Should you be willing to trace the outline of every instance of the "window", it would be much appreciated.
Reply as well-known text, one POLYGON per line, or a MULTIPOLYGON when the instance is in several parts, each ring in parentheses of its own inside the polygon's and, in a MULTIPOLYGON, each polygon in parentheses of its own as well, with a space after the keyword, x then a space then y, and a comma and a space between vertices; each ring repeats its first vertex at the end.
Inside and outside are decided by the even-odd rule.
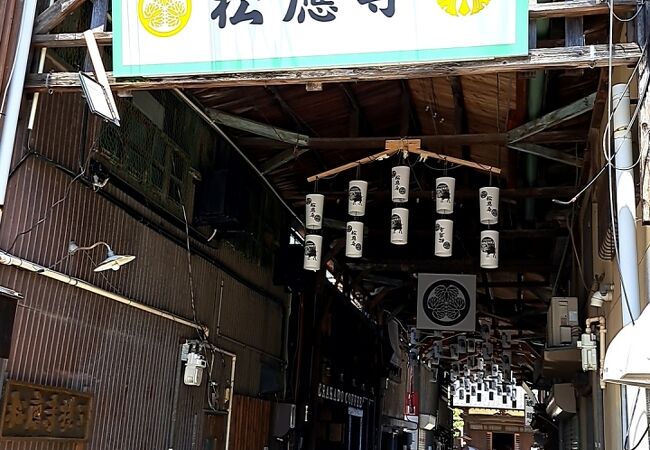
POLYGON ((177 145, 154 123, 139 109, 127 101, 118 99, 117 105, 122 119, 120 128, 110 123, 104 123, 99 141, 100 148, 98 159, 107 165, 109 171, 122 181, 135 188, 143 195, 158 206, 177 216, 182 217, 182 203, 187 211, 188 218, 192 218, 192 210, 194 195, 194 188, 192 179, 189 153, 177 145))

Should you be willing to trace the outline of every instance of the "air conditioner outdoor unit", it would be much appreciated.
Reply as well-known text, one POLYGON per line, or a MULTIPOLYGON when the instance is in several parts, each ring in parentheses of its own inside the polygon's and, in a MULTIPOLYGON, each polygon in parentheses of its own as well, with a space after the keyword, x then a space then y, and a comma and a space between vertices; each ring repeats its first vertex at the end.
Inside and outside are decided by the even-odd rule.
POLYGON ((577 346, 578 335, 573 335, 573 331, 577 326, 579 329, 578 308, 578 300, 574 297, 553 297, 548 310, 547 323, 547 347, 577 346))

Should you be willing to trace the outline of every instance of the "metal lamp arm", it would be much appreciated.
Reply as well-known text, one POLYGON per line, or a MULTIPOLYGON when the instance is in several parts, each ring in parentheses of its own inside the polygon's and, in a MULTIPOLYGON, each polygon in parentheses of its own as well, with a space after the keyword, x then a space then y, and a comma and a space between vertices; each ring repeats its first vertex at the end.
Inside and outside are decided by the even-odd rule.
POLYGON ((109 252, 113 250, 110 247, 107 243, 103 241, 99 241, 89 246, 85 247, 78 246, 74 241, 71 241, 71 247, 73 243, 76 247, 72 248, 68 253, 73 254, 79 251, 88 251, 93 249, 101 245, 105 246, 109 252))

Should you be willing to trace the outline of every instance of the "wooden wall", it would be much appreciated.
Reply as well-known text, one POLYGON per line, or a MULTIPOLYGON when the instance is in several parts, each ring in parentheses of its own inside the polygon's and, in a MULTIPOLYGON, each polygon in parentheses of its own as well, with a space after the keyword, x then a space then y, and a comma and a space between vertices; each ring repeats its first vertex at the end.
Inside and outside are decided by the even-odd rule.
POLYGON ((265 446, 269 446, 269 433, 271 413, 271 402, 250 397, 235 395, 233 399, 233 408, 231 428, 230 447, 231 450, 263 450, 265 446))

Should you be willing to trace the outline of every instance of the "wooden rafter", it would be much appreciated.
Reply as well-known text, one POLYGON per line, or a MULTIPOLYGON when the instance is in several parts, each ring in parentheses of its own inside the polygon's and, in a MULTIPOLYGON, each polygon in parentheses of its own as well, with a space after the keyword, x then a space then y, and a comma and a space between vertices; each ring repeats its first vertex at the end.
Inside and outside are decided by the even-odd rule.
POLYGON ((296 146, 308 146, 309 136, 268 125, 225 112, 212 109, 208 109, 207 113, 211 120, 217 124, 258 135, 262 136, 296 146))
MULTIPOLYGON (((529 5, 529 17, 532 19, 571 17, 576 17, 592 15, 603 15, 609 13, 609 5, 607 1, 599 0, 569 0, 567 1, 551 2, 543 3, 531 2, 529 5)), ((622 13, 633 11, 637 6, 637 0, 615 0, 615 12, 622 13)))
MULTIPOLYGON (((58 0, 36 17, 33 30, 34 34, 40 34, 47 33, 59 24, 71 13, 80 7, 86 0, 58 0)), ((79 47, 86 44, 81 38, 79 47)))
MULTIPOLYGON (((469 74, 473 75, 503 72, 560 69, 573 69, 603 67, 609 65, 610 57, 608 45, 603 44, 591 46, 531 49, 528 56, 474 61, 416 63, 407 65, 401 64, 354 68, 325 68, 269 72, 232 73, 140 79, 117 79, 109 73, 109 80, 114 90, 135 90, 185 88, 198 88, 294 84, 304 84, 308 82, 337 82, 371 80, 405 79, 469 74)), ((51 74, 32 74, 27 77, 25 89, 30 92, 51 90, 60 91, 80 90, 78 73, 53 73, 51 74)), ((615 44, 610 60, 614 66, 635 64, 641 56, 641 48, 635 43, 615 44)))
POLYGON ((350 112, 350 135, 354 137, 359 136, 367 125, 361 109, 361 107, 355 94, 349 86, 344 83, 339 83, 339 86, 348 104, 350 112))
MULTIPOLYGON (((32 46, 37 48, 41 47, 54 48, 67 48, 80 47, 86 44, 85 43, 83 33, 60 33, 56 34, 38 34, 33 36, 32 41, 32 46)), ((95 39, 98 46, 108 46, 112 45, 112 32, 98 31, 94 31, 95 39)))
POLYGON ((597 94, 594 93, 588 96, 549 113, 539 118, 526 123, 508 132, 509 142, 508 144, 512 144, 538 133, 558 125, 579 116, 592 110, 594 106, 594 102, 597 94))
MULTIPOLYGON (((471 145, 483 145, 487 144, 504 145, 508 144, 508 135, 504 133, 480 133, 476 134, 428 135, 409 136, 409 139, 417 139, 421 141, 423 146, 431 148, 443 148, 448 146, 471 145)), ((309 147, 313 149, 332 150, 379 149, 384 147, 387 140, 399 139, 399 136, 385 136, 383 137, 361 137, 309 138, 309 147)), ((587 140, 586 133, 582 130, 564 130, 541 132, 525 139, 526 142, 537 143, 581 143, 587 140)), ((279 144, 278 141, 273 142, 267 138, 251 137, 239 137, 236 142, 245 147, 263 147, 267 149, 287 148, 285 144, 279 144)))
POLYGON ((263 174, 267 174, 274 171, 300 156, 309 151, 309 148, 294 148, 292 149, 286 150, 269 159, 262 165, 261 170, 263 174))
POLYGON ((317 135, 311 126, 305 122, 293 108, 289 105, 281 94, 279 88, 275 86, 267 86, 265 88, 274 99, 280 107, 284 114, 288 116, 293 122, 297 129, 309 133, 313 136, 317 135))
POLYGON ((584 163, 583 159, 565 153, 561 151, 540 145, 522 142, 517 142, 512 144, 508 144, 508 148, 525 153, 531 154, 543 158, 570 165, 577 167, 582 167, 584 163))

